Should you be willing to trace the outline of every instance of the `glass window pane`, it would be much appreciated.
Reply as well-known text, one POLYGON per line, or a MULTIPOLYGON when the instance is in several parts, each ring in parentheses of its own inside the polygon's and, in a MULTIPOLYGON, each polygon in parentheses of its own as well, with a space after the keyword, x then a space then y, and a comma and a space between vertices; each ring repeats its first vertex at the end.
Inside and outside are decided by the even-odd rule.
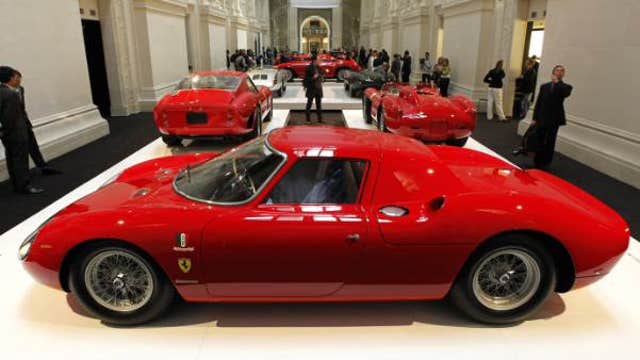
POLYGON ((326 159, 303 159, 296 164, 275 187, 266 202, 270 204, 355 204, 358 200, 358 196, 367 165, 367 161, 326 159))

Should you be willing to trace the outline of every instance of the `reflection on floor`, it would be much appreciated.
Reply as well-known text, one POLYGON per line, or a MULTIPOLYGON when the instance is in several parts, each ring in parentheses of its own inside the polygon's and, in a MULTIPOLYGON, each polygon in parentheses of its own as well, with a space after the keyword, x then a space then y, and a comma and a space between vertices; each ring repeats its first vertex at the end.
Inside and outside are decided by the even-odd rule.
MULTIPOLYGON (((323 83, 323 91, 322 108, 326 110, 360 109, 362 107, 360 98, 351 98, 345 92, 343 83, 329 82, 323 83)), ((305 91, 300 83, 288 83, 286 91, 281 98, 274 98, 274 108, 279 109, 301 110, 305 109, 306 104, 305 91)))
MULTIPOLYGON (((316 359, 337 358, 360 359, 399 359, 504 357, 526 359, 569 356, 582 358, 629 357, 627 350, 640 332, 640 289, 637 285, 640 277, 640 245, 634 240, 628 253, 610 275, 591 287, 562 295, 553 295, 534 318, 517 325, 502 327, 486 326, 468 321, 444 302, 324 304, 178 304, 162 320, 136 328, 111 328, 90 317, 81 310, 73 296, 36 284, 22 268, 15 254, 20 242, 47 218, 73 201, 94 190, 112 176, 125 168, 145 160, 176 153, 226 149, 236 143, 188 141, 181 147, 167 148, 160 140, 156 140, 12 229, 0 237, 0 272, 3 276, 3 292, 0 298, 0 353, 1 359, 42 357, 63 359, 76 358, 209 359, 316 359)), ((363 122, 361 110, 346 110, 343 114, 348 127, 374 129, 363 122)), ((264 132, 284 125, 290 111, 277 109, 271 122, 265 124, 264 132)), ((466 147, 496 155, 491 151, 472 139, 466 147)))

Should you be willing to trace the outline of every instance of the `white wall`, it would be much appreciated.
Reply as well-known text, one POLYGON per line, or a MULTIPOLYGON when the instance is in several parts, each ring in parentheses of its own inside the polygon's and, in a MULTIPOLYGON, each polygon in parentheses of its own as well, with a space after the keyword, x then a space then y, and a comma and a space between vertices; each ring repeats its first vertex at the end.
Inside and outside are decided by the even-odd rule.
POLYGON ((152 71, 152 77, 155 88, 159 87, 172 86, 181 78, 188 73, 188 65, 186 35, 185 18, 160 13, 150 12, 148 14, 149 43, 152 71))
POLYGON ((449 58, 452 71, 451 80, 456 86, 461 87, 465 90, 470 91, 474 88, 477 76, 478 58, 479 49, 481 40, 479 31, 469 31, 469 29, 480 29, 482 21, 482 15, 478 12, 448 17, 444 20, 443 37, 443 43, 442 56, 449 58))
MULTIPOLYGON (((92 100, 78 4, 78 0, 68 0, 52 2, 45 2, 37 0, 0 0, 0 14, 4 14, 0 23, 0 64, 16 67, 23 75, 23 85, 26 90, 26 106, 42 151, 46 158, 53 158, 105 135, 109 132, 107 122, 101 118, 92 100)), ((4 150, 0 144, 0 181, 7 178, 4 160, 4 150)))
POLYGON ((237 45, 236 49, 248 49, 247 37, 247 33, 246 30, 238 29, 237 32, 237 45))
POLYGON ((225 27, 220 25, 210 24, 209 26, 210 52, 212 67, 215 70, 226 69, 226 51, 227 47, 226 38, 226 31, 225 27))
POLYGON ((383 37, 382 44, 381 48, 383 48, 387 50, 390 54, 391 57, 393 55, 392 51, 393 45, 393 30, 389 29, 383 31, 383 37))

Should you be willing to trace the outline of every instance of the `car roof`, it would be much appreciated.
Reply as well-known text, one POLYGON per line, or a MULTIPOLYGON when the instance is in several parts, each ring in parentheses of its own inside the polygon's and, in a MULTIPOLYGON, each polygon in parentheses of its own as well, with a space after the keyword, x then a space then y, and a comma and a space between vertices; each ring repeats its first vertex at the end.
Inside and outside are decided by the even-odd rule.
POLYGON ((373 159, 383 157, 397 158, 398 154, 403 155, 411 154, 412 159, 417 157, 432 160, 436 158, 428 148, 420 142, 410 138, 393 135, 370 130, 353 129, 328 126, 294 126, 274 130, 268 136, 269 144, 277 150, 285 153, 290 157, 332 157, 366 159, 373 159))

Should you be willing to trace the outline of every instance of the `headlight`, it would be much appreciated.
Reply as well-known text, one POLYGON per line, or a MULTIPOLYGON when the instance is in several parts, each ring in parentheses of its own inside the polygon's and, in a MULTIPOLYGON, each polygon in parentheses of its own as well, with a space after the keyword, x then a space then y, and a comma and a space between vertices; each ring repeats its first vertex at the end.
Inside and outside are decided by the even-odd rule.
POLYGON ((22 243, 19 248, 18 256, 21 261, 25 260, 29 254, 32 246, 35 239, 39 233, 41 228, 38 228, 38 229, 29 235, 22 243))
POLYGON ((118 173, 110 178, 102 184, 99 188, 100 189, 101 189, 113 183, 121 176, 123 172, 122 171, 118 173))
POLYGON ((37 237, 41 231, 51 220, 57 216, 61 212, 57 212, 47 219, 33 232, 22 242, 19 248, 18 256, 21 261, 23 261, 27 258, 34 243, 37 237))

